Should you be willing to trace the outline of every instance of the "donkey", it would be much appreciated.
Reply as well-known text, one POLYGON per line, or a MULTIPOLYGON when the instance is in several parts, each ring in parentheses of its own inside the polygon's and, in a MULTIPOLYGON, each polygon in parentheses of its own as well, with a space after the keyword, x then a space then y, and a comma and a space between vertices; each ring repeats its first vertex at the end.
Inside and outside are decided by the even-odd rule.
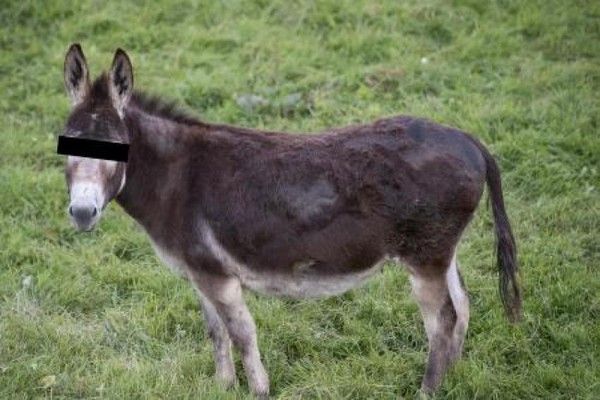
POLYGON ((422 314, 428 340, 428 359, 421 389, 429 393, 438 388, 448 367, 460 357, 469 320, 469 303, 455 253, 462 233, 476 210, 487 181, 495 225, 501 298, 510 321, 517 321, 521 314, 521 297, 517 271, 516 246, 504 205, 500 176, 496 161, 478 140, 463 132, 422 119, 400 116, 309 135, 268 132, 203 122, 186 114, 161 101, 133 89, 133 69, 128 55, 118 48, 109 71, 90 81, 87 63, 80 45, 72 44, 65 57, 64 81, 72 106, 63 135, 130 144, 128 163, 71 156, 67 158, 66 179, 70 196, 69 213, 74 226, 81 231, 91 230, 112 198, 145 229, 160 260, 190 281, 198 293, 208 335, 213 340, 217 380, 228 387, 236 383, 231 343, 239 350, 251 392, 260 397, 268 397, 270 383, 257 346, 256 326, 242 296, 242 287, 263 293, 296 298, 324 297, 339 294, 359 285, 381 268, 383 260, 400 260, 409 270, 412 289, 422 314))

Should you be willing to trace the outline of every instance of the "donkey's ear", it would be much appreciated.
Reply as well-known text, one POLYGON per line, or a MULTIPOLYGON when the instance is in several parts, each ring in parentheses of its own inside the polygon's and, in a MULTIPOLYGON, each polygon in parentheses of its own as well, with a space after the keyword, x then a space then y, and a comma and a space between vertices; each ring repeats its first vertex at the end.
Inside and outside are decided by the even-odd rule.
POLYGON ((123 115, 123 111, 131 97, 133 89, 133 69, 129 58, 123 50, 119 48, 116 52, 114 57, 109 76, 109 85, 113 106, 116 108, 120 115, 123 115))
POLYGON ((70 46, 67 52, 64 63, 64 81, 65 87, 74 107, 83 101, 90 90, 90 83, 88 66, 80 45, 76 43, 70 46))

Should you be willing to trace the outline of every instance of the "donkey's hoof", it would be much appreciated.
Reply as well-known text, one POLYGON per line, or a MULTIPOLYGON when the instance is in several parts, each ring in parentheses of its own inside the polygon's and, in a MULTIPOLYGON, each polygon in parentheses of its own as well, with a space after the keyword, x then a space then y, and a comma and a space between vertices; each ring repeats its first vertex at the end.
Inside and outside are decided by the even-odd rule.
POLYGON ((215 380, 219 386, 223 387, 225 389, 229 389, 237 385, 238 382, 235 373, 231 374, 221 374, 217 373, 216 375, 215 373, 215 380))
POLYGON ((422 387, 418 390, 417 394, 416 398, 417 398, 420 400, 429 400, 433 397, 434 391, 434 390, 422 387))
POLYGON ((269 398, 269 388, 268 386, 264 386, 262 387, 255 387, 251 390, 255 398, 261 400, 268 400, 269 398))
POLYGON ((269 398, 269 393, 267 392, 265 393, 254 393, 255 398, 258 400, 268 400, 269 398))

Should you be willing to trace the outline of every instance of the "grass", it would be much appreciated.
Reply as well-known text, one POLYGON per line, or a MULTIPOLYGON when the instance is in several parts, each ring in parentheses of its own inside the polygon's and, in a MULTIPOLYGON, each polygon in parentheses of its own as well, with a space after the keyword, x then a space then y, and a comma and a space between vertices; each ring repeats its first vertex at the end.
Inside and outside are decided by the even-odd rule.
MULTIPOLYGON (((493 241, 489 208, 482 205, 458 252, 472 300, 472 318, 463 360, 451 371, 437 397, 456 399, 595 398, 600 392, 600 141, 598 137, 600 108, 600 3, 592 1, 379 1, 253 1, 125 2, 8 0, 0 8, 0 110, 3 121, 0 131, 0 399, 57 398, 248 398, 246 381, 230 392, 214 386, 212 355, 192 290, 157 262, 146 238, 118 206, 112 205, 94 234, 75 235, 65 216, 67 197, 63 175, 63 158, 55 154, 55 143, 69 108, 62 84, 62 60, 70 42, 81 41, 94 75, 108 67, 116 46, 126 48, 134 61, 137 86, 179 101, 208 121, 293 131, 313 131, 400 113, 423 116, 473 132, 488 145, 502 166, 507 206, 519 244, 525 295, 525 321, 517 327, 509 326, 502 315, 492 254, 493 241)), ((246 295, 259 329, 260 344, 275 398, 386 399, 415 396, 424 368, 426 339, 416 305, 410 299, 406 271, 391 266, 366 286, 339 297, 318 301, 290 301, 246 295)))

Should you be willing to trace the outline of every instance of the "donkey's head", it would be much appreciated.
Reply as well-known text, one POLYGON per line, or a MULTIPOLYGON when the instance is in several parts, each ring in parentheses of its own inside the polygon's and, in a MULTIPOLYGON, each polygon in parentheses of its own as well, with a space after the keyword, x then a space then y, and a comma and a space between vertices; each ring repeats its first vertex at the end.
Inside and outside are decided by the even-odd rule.
MULTIPOLYGON (((133 88, 133 71, 129 58, 122 49, 117 50, 109 73, 101 75, 94 83, 90 81, 87 63, 81 48, 78 44, 72 44, 66 55, 64 65, 64 83, 72 104, 72 108, 65 127, 64 135, 74 137, 121 143, 129 143, 129 134, 124 120, 125 109, 131 97, 133 88)), ((122 162, 73 156, 67 156, 66 177, 70 199, 68 210, 72 221, 78 230, 91 230, 100 218, 102 211, 110 200, 116 197, 125 184, 126 165, 122 162)))

